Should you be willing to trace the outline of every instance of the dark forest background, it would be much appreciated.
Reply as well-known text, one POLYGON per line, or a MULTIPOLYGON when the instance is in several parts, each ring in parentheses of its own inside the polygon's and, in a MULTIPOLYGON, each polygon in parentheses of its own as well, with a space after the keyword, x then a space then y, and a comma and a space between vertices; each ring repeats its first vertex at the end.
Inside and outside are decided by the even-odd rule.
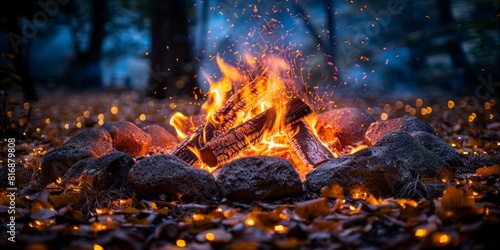
POLYGON ((36 100, 38 89, 52 89, 65 88, 78 90, 120 88, 131 88, 150 96, 161 98, 190 96, 195 86, 206 92, 209 80, 221 76, 214 59, 217 53, 226 61, 234 65, 242 64, 243 53, 255 57, 265 53, 278 53, 289 59, 301 81, 342 94, 366 92, 375 95, 387 93, 445 93, 451 95, 483 95, 496 96, 499 90, 500 50, 500 2, 483 0, 435 0, 417 1, 401 0, 379 1, 233 1, 192 0, 176 1, 146 0, 21 0, 0 2, 0 84, 2 90, 21 90, 26 100, 36 100))

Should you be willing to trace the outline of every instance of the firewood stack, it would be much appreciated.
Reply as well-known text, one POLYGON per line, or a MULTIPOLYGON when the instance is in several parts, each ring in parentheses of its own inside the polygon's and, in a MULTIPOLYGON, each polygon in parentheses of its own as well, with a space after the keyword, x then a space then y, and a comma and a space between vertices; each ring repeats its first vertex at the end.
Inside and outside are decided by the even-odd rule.
POLYGON ((193 165, 201 160, 210 167, 219 167, 236 156, 250 145, 255 144, 263 140, 269 130, 279 122, 279 129, 285 131, 290 145, 305 165, 315 167, 329 160, 334 158, 333 154, 327 149, 311 131, 308 125, 302 119, 312 112, 311 108, 299 98, 293 98, 280 107, 271 107, 241 124, 237 124, 239 118, 255 109, 267 91, 268 79, 264 77, 257 77, 230 97, 220 109, 205 124, 201 125, 176 146, 170 153, 193 165), (284 116, 278 121, 278 114, 281 109, 285 111, 284 116))

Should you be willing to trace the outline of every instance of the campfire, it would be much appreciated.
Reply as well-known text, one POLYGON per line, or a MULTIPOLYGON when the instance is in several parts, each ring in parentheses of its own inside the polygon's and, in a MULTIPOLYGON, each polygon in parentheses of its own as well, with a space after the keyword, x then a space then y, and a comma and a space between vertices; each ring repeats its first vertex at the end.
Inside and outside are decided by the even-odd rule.
POLYGON ((354 108, 325 109, 326 104, 317 105, 317 100, 309 100, 307 91, 310 87, 299 84, 293 74, 292 66, 279 56, 263 56, 259 60, 247 57, 246 68, 238 68, 227 63, 217 56, 216 61, 223 75, 220 79, 211 83, 211 88, 205 96, 200 115, 177 113, 171 114, 170 125, 174 128, 177 139, 164 128, 155 124, 141 129, 129 122, 119 121, 104 123, 100 127, 84 130, 61 147, 50 152, 43 158, 41 176, 42 184, 46 185, 55 182, 71 182, 77 186, 88 184, 102 188, 132 184, 140 193, 157 197, 165 195, 171 199, 190 199, 197 197, 207 200, 216 195, 246 201, 275 199, 300 195, 304 191, 321 192, 332 184, 340 185, 352 198, 359 199, 373 195, 387 197, 392 196, 433 198, 441 193, 446 183, 453 178, 454 168, 463 165, 456 150, 438 137, 431 125, 414 117, 401 117, 377 122, 367 111, 354 108), (235 178, 247 187, 236 194, 230 180, 235 178), (252 173, 272 171, 278 176, 259 176, 252 173), (169 175, 167 169, 179 173, 179 177, 169 175), (184 183, 199 182, 188 186, 184 183), (117 176, 113 180, 106 176, 117 176), (256 196, 259 192, 267 195, 256 196))
POLYGON ((314 127, 315 118, 311 107, 304 102, 303 96, 297 96, 293 91, 295 87, 290 79, 286 79, 286 75, 290 70, 285 61, 276 57, 267 58, 262 66, 262 73, 253 79, 244 76, 235 68, 225 63, 217 56, 217 62, 223 74, 223 78, 218 82, 212 83, 207 102, 202 106, 205 113, 204 123, 198 125, 191 119, 180 113, 173 114, 170 124, 175 127, 178 137, 183 140, 169 153, 180 158, 193 166, 203 168, 211 172, 238 156, 253 155, 267 155, 283 157, 293 161, 298 158, 300 162, 294 162, 311 169, 335 157, 333 152, 328 149, 328 143, 322 142, 317 136, 317 132, 314 127), (183 123, 193 124, 191 127, 182 126, 183 123), (225 99, 229 92, 234 93, 225 99))
MULTIPOLYGON (((279 58, 273 58, 260 65, 260 73, 252 77, 217 58, 223 77, 212 85, 199 115, 178 112, 171 114, 169 121, 175 133, 168 132, 166 121, 149 124, 141 128, 136 124, 122 120, 99 122, 94 127, 81 130, 62 145, 47 152, 41 160, 40 185, 24 184, 16 198, 16 210, 25 221, 22 242, 28 246, 61 246, 58 237, 68 237, 73 241, 90 240, 94 250, 125 243, 140 249, 144 245, 171 248, 202 248, 258 249, 262 246, 277 249, 294 249, 302 247, 321 250, 336 244, 340 248, 356 248, 372 245, 392 247, 438 247, 457 246, 463 242, 481 246, 486 241, 469 236, 486 233, 498 227, 498 179, 500 175, 497 155, 483 153, 480 146, 469 152, 467 146, 479 145, 472 138, 461 143, 445 135, 441 139, 432 125, 414 116, 399 115, 395 118, 375 120, 367 110, 353 107, 327 109, 310 101, 288 74, 287 64, 279 58), (57 237, 44 236, 48 231, 57 237), (390 232, 397 232, 395 239, 390 232)), ((494 152, 499 149, 498 136, 483 147, 494 152)), ((432 112, 450 115, 449 101, 443 110, 434 105, 432 112)), ((497 135, 500 126, 491 127, 497 135)), ((407 112, 399 102, 400 112, 407 112)), ((427 109, 418 98, 422 110, 427 109)))

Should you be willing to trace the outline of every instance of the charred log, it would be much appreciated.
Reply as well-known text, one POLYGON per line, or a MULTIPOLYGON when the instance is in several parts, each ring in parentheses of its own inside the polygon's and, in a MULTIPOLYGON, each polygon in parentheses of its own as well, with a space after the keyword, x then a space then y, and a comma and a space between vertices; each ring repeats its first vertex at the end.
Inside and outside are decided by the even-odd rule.
POLYGON ((214 116, 212 121, 208 121, 215 126, 219 134, 229 130, 235 126, 238 119, 238 114, 243 115, 255 108, 258 103, 263 97, 267 90, 267 78, 258 77, 246 85, 236 93, 229 98, 221 108, 214 116))
POLYGON ((170 153, 171 154, 176 156, 188 163, 190 165, 192 165, 198 161, 199 159, 195 152, 201 148, 205 145, 205 141, 211 140, 215 135, 215 127, 211 124, 204 124, 206 125, 201 125, 197 127, 197 129, 177 145, 170 153))
POLYGON ((304 164, 309 166, 316 167, 323 163, 327 161, 335 158, 333 154, 320 142, 316 136, 314 136, 308 125, 302 120, 300 120, 287 128, 286 133, 289 140, 290 144, 304 164))
POLYGON ((262 77, 258 77, 229 98, 217 113, 215 114, 213 119, 209 121, 204 125, 200 125, 193 133, 178 144, 170 153, 182 159, 192 166, 195 163, 199 160, 196 152, 217 135, 225 132, 234 127, 238 117, 238 114, 245 114, 254 108, 265 93, 267 89, 267 79, 262 77))
MULTIPOLYGON (((209 142, 201 149, 200 154, 204 163, 211 167, 214 167, 223 163, 231 159, 251 144, 261 141, 265 131, 274 125, 277 115, 276 108, 273 107, 261 113, 253 118, 221 135, 209 142)), ((283 122, 285 126, 289 126, 293 124, 303 117, 311 113, 310 107, 299 99, 294 99, 286 104, 286 114, 283 122)))

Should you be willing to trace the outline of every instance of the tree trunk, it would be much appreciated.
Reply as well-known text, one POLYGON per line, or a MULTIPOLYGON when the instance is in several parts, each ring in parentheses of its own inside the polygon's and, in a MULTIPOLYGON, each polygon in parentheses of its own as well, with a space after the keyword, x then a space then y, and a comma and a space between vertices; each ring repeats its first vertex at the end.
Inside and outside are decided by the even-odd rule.
MULTIPOLYGON (((25 101, 34 101, 38 99, 34 86, 34 82, 30 73, 28 65, 25 59, 27 56, 22 54, 25 53, 24 42, 18 42, 20 43, 10 44, 9 48, 9 52, 14 56, 13 61, 13 65, 15 69, 17 74, 20 76, 21 80, 20 86, 22 90, 24 97, 25 101)), ((6 21, 6 31, 8 35, 20 36, 20 37, 24 36, 19 26, 19 17, 18 13, 14 12, 10 12, 5 15, 6 21)))
POLYGON ((451 6, 451 0, 437 0, 437 6, 439 13, 440 22, 442 26, 446 29, 447 33, 446 35, 448 40, 445 44, 446 49, 451 57, 453 64, 455 68, 463 70, 463 74, 459 74, 458 82, 455 88, 461 92, 471 92, 472 88, 470 87, 475 80, 475 73, 468 61, 465 54, 462 49, 459 36, 454 29, 455 29, 451 6))
POLYGON ((151 65, 150 78, 147 87, 147 95, 161 98, 191 94, 195 84, 191 62, 191 52, 188 37, 187 7, 185 1, 175 1, 151 0, 150 10, 151 16, 152 50, 150 54, 151 65))
POLYGON ((75 33, 80 31, 77 29, 73 29, 72 38, 76 55, 71 65, 63 78, 64 82, 71 84, 78 89, 92 89, 102 87, 102 71, 100 66, 102 55, 102 48, 104 39, 106 35, 105 27, 108 17, 108 8, 106 0, 92 0, 92 15, 91 19, 92 27, 88 43, 87 49, 86 51, 81 51, 79 42, 75 33))

